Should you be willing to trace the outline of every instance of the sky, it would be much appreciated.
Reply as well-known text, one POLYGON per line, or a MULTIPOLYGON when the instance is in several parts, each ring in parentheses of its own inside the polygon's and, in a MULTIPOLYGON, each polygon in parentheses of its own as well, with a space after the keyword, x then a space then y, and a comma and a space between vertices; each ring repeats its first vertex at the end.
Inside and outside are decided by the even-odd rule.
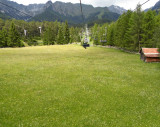
MULTIPOLYGON (((94 6, 95 7, 103 7, 113 5, 117 5, 126 9, 132 9, 132 10, 136 8, 136 6, 138 3, 142 4, 148 0, 81 0, 82 2, 82 3, 86 4, 90 4, 94 6)), ((11 0, 9 1, 14 1, 20 4, 29 5, 27 4, 40 3, 45 3, 49 0, 11 0)), ((159 1, 160 0, 151 0, 145 4, 142 8, 143 9, 149 8, 155 5, 155 3, 159 1)), ((52 2, 59 1, 66 2, 79 3, 79 0, 51 0, 52 2)))

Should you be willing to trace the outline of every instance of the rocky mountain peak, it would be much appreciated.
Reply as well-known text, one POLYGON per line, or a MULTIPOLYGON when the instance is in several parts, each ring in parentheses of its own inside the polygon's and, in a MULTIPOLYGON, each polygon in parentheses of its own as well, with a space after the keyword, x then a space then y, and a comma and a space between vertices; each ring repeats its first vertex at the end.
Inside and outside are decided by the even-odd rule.
POLYGON ((44 6, 44 10, 48 8, 52 8, 53 6, 53 4, 51 0, 49 0, 44 6))
POLYGON ((52 1, 49 0, 45 5, 48 6, 52 6, 53 5, 52 1))
POLYGON ((152 9, 153 10, 159 10, 160 8, 160 0, 159 0, 152 9))
POLYGON ((121 7, 113 5, 109 6, 108 9, 112 12, 117 13, 121 15, 125 12, 127 11, 127 10, 121 7))

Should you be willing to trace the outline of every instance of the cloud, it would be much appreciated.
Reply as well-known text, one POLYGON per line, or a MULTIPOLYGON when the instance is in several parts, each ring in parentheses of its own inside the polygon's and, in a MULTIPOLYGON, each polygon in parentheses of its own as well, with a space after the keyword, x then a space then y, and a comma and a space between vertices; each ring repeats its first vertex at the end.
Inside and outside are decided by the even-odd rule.
MULTIPOLYGON (((126 9, 133 9, 137 7, 135 6, 139 3, 141 3, 141 4, 145 2, 147 0, 81 0, 82 2, 82 3, 86 4, 90 4, 96 7, 103 7, 113 5, 117 5, 125 8, 126 9)), ((32 1, 26 0, 12 0, 17 2, 19 3, 27 5, 27 4, 40 3, 45 3, 49 0, 30 0, 32 1)), ((156 2, 158 2, 158 0, 151 0, 142 7, 144 8, 148 8, 155 5, 156 2)), ((79 0, 57 0, 59 1, 66 2, 79 3, 79 0)), ((52 0, 52 2, 58 1, 56 0, 52 0)))
MULTIPOLYGON (((94 6, 96 7, 99 6, 103 7, 106 6, 115 5, 123 7, 126 9, 135 9, 138 3, 142 4, 143 3, 147 1, 145 0, 90 0, 84 1, 82 0, 84 4, 85 3, 90 3, 94 6)), ((154 4, 160 0, 151 0, 143 6, 143 9, 147 8, 151 8, 149 7, 156 5, 154 4)))

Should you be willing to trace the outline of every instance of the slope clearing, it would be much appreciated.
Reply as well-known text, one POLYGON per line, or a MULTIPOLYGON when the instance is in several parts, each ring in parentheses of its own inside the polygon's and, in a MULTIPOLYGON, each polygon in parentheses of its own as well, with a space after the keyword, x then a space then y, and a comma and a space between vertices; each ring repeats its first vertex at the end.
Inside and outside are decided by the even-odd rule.
POLYGON ((66 46, 46 46, 36 47, 0 49, 0 126, 3 127, 16 127, 14 126, 27 127, 31 126, 38 127, 46 126, 44 127, 84 127, 88 126, 93 127, 149 127, 158 127, 160 124, 160 63, 145 63, 139 60, 139 55, 125 53, 119 50, 95 47, 88 48, 86 51, 82 46, 72 45, 68 45, 66 46))

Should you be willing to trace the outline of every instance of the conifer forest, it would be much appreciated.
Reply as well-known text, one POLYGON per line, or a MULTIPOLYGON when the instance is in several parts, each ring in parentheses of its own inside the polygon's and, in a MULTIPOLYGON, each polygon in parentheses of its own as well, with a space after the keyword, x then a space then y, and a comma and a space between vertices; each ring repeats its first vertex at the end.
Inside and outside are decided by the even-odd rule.
POLYGON ((52 22, 45 21, 43 22, 34 22, 36 21, 28 22, 20 20, 14 20, 16 19, 10 20, 4 20, 0 19, 0 46, 1 48, 6 47, 23 47, 27 45, 27 46, 46 45, 53 45, 57 44, 60 45, 67 44, 80 41, 80 37, 79 34, 80 28, 76 27, 70 27, 69 28, 67 20, 65 23, 56 22, 58 21, 52 22))
POLYGON ((92 28, 92 41, 93 39, 95 45, 107 45, 114 46, 128 50, 133 51, 139 51, 141 47, 152 48, 160 47, 160 14, 154 11, 150 10, 146 12, 142 11, 140 5, 137 5, 137 7, 135 11, 128 10, 126 13, 122 14, 116 22, 113 22, 109 24, 100 25, 96 24, 92 28))

